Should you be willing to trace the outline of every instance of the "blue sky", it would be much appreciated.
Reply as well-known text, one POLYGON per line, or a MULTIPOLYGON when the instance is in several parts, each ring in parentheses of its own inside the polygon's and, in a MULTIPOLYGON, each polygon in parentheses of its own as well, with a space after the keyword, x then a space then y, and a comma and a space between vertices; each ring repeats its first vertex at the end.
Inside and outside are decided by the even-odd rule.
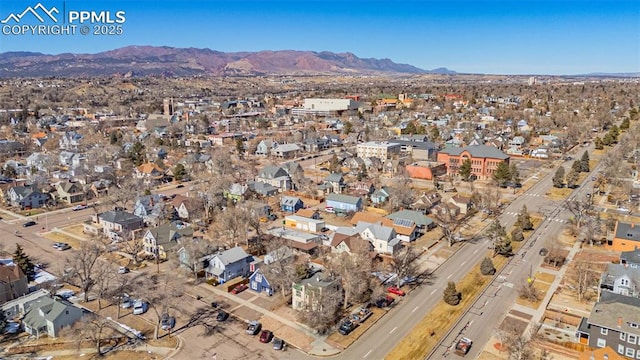
MULTIPOLYGON (((34 51, 52 54, 67 52, 80 53, 93 53, 130 45, 146 45, 207 48, 220 51, 301 50, 351 52, 360 57, 389 58, 396 62, 409 64, 425 69, 444 67, 463 73, 530 74, 577 74, 593 72, 640 72, 640 0, 590 1, 586 0, 438 1, 375 1, 354 0, 242 1, 167 1, 163 0, 125 1, 111 0, 85 1, 39 0, 47 8, 54 6, 61 10, 125 11, 126 17, 122 35, 0 35, 0 51, 34 51)), ((20 12, 28 6, 35 6, 39 1, 0 0, 0 18, 4 19, 12 12, 20 12)))

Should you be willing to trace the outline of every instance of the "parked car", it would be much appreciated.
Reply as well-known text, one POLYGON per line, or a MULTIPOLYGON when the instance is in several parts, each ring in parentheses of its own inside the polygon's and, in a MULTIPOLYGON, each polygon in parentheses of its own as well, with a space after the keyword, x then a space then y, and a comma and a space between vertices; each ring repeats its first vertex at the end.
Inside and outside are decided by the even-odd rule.
POLYGON ((184 188, 184 185, 182 184, 180 184, 175 187, 176 188, 184 188))
POLYGON ((125 309, 130 308, 134 305, 133 304, 135 301, 128 297, 123 297, 121 305, 121 307, 125 309))
POLYGON ((242 292, 247 289, 248 289, 248 286, 245 284, 240 284, 236 286, 231 290, 231 294, 238 294, 242 292))
POLYGON ((546 256, 547 255, 549 251, 545 248, 541 248, 539 251, 539 255, 544 256, 546 256))
POLYGON ((133 314, 136 315, 140 315, 145 313, 148 309, 148 304, 146 301, 138 300, 134 303, 133 308, 133 314))
POLYGON ((390 293, 401 296, 405 296, 406 294, 405 292, 396 286, 391 286, 389 287, 388 287, 387 291, 390 293))
POLYGON ((625 207, 622 206, 617 208, 617 211, 624 213, 629 213, 631 212, 630 209, 629 209, 625 207))
POLYGON ((274 338, 273 341, 273 349, 276 350, 284 351, 286 346, 286 345, 285 341, 279 338, 274 338))
POLYGON ((3 330, 4 333, 10 334, 14 334, 18 333, 21 327, 19 323, 11 321, 7 322, 3 330))
POLYGON ((161 322, 161 326, 163 330, 169 330, 174 328, 176 323, 176 321, 175 317, 171 316, 170 317, 167 313, 163 313, 162 315, 161 322))
POLYGON ((356 325, 355 323, 348 319, 347 319, 343 321, 338 331, 339 331, 339 333, 346 336, 347 335, 355 329, 356 325))
POLYGON ((62 251, 70 249, 71 247, 69 244, 60 242, 57 242, 53 244, 52 247, 57 250, 62 251))
POLYGON ((255 335, 259 333, 262 327, 261 323, 257 321, 251 321, 248 326, 246 330, 246 333, 250 335, 255 335))
POLYGON ((130 271, 128 267, 124 266, 120 266, 118 270, 119 275, 120 274, 125 274, 130 272, 128 271, 130 271))
POLYGON ((360 323, 362 323, 363 322, 373 314, 369 309, 365 307, 361 307, 358 311, 356 315, 357 315, 360 323))
POLYGON ((271 331, 267 330, 262 330, 261 334, 260 335, 259 341, 263 343, 270 343, 273 338, 273 334, 271 331))
POLYGON ((216 318, 217 321, 222 322, 227 320, 230 314, 223 310, 220 310, 217 315, 216 318))
POLYGON ((382 308, 390 306, 392 304, 394 300, 392 297, 388 296, 381 296, 374 301, 374 305, 379 308, 382 308))
POLYGON ((73 207, 72 208, 73 211, 77 211, 85 209, 89 208, 88 207, 86 204, 81 204, 77 205, 73 207))
POLYGON ((37 224, 35 221, 28 221, 22 224, 23 227, 28 227, 33 226, 37 224))

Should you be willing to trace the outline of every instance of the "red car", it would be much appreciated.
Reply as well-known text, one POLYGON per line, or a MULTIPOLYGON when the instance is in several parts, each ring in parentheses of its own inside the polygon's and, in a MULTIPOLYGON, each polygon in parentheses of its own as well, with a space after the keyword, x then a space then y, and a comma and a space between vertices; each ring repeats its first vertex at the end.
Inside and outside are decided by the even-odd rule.
POLYGON ((259 341, 263 343, 268 343, 272 340, 273 336, 273 334, 271 331, 267 330, 262 330, 261 334, 260 335, 259 341))
POLYGON ((231 290, 231 294, 238 294, 247 289, 248 289, 248 286, 245 284, 241 284, 239 285, 238 285, 231 290))
POLYGON ((396 286, 392 286, 388 287, 387 291, 390 293, 401 296, 405 296, 405 292, 401 290, 401 289, 396 286))

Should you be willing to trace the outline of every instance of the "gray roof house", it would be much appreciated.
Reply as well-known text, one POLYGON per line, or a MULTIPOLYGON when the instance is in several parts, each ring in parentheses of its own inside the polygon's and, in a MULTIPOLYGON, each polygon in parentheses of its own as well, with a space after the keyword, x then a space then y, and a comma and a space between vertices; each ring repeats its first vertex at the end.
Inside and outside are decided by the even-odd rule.
POLYGON ((630 266, 626 264, 609 264, 606 270, 601 274, 600 287, 601 292, 613 292, 621 295, 635 297, 640 297, 640 269, 636 266, 630 266))
POLYGON ((164 224, 154 228, 148 229, 143 237, 144 246, 143 251, 147 254, 153 256, 157 256, 161 259, 167 259, 167 252, 175 247, 182 242, 193 237, 193 229, 180 221, 175 221, 170 223, 164 224))
POLYGON ((80 319, 84 315, 84 311, 65 300, 54 299, 48 296, 44 296, 39 298, 36 302, 31 303, 30 308, 26 313, 22 321, 25 331, 33 336, 39 337, 46 334, 50 337, 54 338, 59 336, 61 330, 66 326, 70 326, 80 319))
POLYGON ((41 192, 35 185, 26 185, 24 186, 15 186, 10 188, 7 193, 9 203, 13 206, 20 207, 21 209, 30 208, 40 208, 44 206, 50 198, 50 196, 41 192))
POLYGON ((138 197, 135 203, 133 213, 133 214, 142 218, 145 224, 150 225, 156 225, 159 219, 163 214, 165 205, 162 199, 159 194, 152 194, 138 197))
POLYGON ((297 153, 301 150, 299 146, 295 144, 281 144, 272 149, 271 151, 272 155, 282 158, 290 158, 295 157, 297 153))
POLYGON ((144 224, 142 218, 130 213, 122 211, 107 211, 97 215, 97 222, 102 225, 103 233, 113 240, 119 240, 119 238, 135 230, 143 228, 144 224))
POLYGON ((259 182, 263 182, 273 186, 279 189, 279 191, 286 191, 291 189, 291 179, 289 175, 286 170, 280 167, 274 166, 269 166, 264 167, 257 176, 255 180, 259 182))
POLYGON ((640 343, 637 342, 640 338, 640 299, 621 295, 609 292, 603 292, 600 299, 594 306, 588 318, 582 318, 577 330, 577 335, 582 342, 593 348, 602 348, 606 346, 631 359, 637 358, 637 356, 640 352, 640 343))
POLYGON ((636 250, 629 251, 625 251, 621 252, 620 259, 620 263, 623 264, 628 264, 631 266, 640 266, 640 249, 636 249, 636 250))
POLYGON ((396 221, 406 220, 406 221, 415 223, 418 228, 424 230, 431 228, 434 224, 433 220, 422 213, 418 211, 410 210, 401 210, 390 214, 386 216, 386 218, 396 221))
POLYGON ((206 256, 201 259, 205 264, 204 270, 206 278, 215 278, 221 283, 223 283, 240 276, 245 277, 251 275, 250 266, 251 262, 254 260, 252 256, 248 254, 240 247, 236 246, 234 248, 206 256))

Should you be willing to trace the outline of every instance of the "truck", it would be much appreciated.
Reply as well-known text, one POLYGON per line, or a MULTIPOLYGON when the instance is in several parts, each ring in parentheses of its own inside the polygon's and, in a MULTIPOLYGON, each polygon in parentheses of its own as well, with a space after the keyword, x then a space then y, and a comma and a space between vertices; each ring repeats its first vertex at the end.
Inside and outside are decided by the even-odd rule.
POLYGON ((468 338, 464 337, 460 338, 462 339, 459 339, 455 346, 454 350, 455 354, 459 355, 460 356, 465 356, 469 351, 472 345, 472 340, 468 338))

